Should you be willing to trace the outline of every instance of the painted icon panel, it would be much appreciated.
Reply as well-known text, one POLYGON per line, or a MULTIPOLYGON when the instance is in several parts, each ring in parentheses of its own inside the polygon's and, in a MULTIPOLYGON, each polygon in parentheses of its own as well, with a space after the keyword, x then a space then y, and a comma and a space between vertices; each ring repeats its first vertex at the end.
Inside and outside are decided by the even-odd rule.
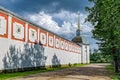
POLYGON ((28 27, 28 35, 29 33, 28 39, 29 43, 38 43, 38 28, 29 24, 28 27))
POLYGON ((21 20, 14 17, 12 19, 12 23, 11 36, 12 39, 22 41, 24 42, 25 40, 25 34, 26 36, 25 27, 25 22, 24 22, 21 20))
POLYGON ((52 47, 53 49, 54 45, 54 35, 50 33, 49 32, 48 41, 49 45, 48 43, 49 47, 52 47))
POLYGON ((64 49, 64 40, 61 40, 61 49, 65 50, 64 49))
POLYGON ((0 37, 4 37, 7 38, 8 36, 8 15, 4 14, 5 13, 0 12, 0 37))
POLYGON ((58 50, 60 47, 60 38, 56 36, 55 37, 55 46, 58 50))
POLYGON ((65 41, 65 49, 67 52, 68 48, 68 43, 69 42, 65 41))
POLYGON ((47 32, 41 29, 40 28, 40 33, 39 40, 40 42, 43 46, 47 46, 47 32))
POLYGON ((21 39, 21 41, 24 37, 24 26, 22 24, 15 22, 13 24, 13 34, 14 38, 19 39, 21 39))

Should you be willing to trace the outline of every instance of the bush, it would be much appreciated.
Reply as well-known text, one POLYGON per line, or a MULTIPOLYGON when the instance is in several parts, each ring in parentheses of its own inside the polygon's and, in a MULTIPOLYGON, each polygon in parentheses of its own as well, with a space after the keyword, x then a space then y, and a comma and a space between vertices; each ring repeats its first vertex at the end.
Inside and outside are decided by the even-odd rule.
POLYGON ((94 53, 90 54, 90 62, 93 63, 107 63, 111 61, 110 55, 106 55, 97 51, 94 51, 94 53))

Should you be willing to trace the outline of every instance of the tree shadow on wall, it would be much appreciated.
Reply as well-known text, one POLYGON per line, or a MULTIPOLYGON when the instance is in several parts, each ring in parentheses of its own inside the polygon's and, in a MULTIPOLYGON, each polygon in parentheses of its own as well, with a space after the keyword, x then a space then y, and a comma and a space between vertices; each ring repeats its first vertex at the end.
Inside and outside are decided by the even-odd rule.
POLYGON ((52 68, 57 68, 61 67, 60 59, 58 59, 58 57, 56 55, 55 53, 52 59, 52 68))
POLYGON ((45 68, 45 65, 47 57, 45 56, 44 55, 44 47, 38 44, 31 44, 31 45, 26 43, 24 46, 24 50, 22 51, 21 52, 21 48, 16 48, 16 47, 15 45, 11 45, 9 48, 9 50, 6 54, 3 60, 5 72, 9 72, 22 71, 31 70, 45 68))

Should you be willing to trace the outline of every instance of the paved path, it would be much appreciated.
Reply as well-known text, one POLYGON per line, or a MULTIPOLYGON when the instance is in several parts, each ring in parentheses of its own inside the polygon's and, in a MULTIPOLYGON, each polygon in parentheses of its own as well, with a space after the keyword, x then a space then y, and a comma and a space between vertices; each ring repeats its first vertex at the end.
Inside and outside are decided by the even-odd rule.
POLYGON ((91 64, 83 67, 77 67, 73 68, 65 69, 54 71, 47 72, 36 74, 29 76, 18 79, 15 80, 113 80, 109 78, 107 72, 105 68, 106 65, 109 65, 107 64, 91 64))

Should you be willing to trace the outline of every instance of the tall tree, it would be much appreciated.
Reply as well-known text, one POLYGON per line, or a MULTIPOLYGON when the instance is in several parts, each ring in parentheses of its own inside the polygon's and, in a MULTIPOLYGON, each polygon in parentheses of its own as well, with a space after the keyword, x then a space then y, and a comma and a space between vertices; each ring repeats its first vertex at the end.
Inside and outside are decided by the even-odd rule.
POLYGON ((120 48, 120 0, 88 0, 94 4, 94 6, 92 7, 86 7, 86 9, 89 13, 88 18, 87 16, 87 21, 91 22, 94 26, 94 30, 92 31, 93 33, 94 38, 98 40, 99 42, 99 47, 101 51, 105 53, 109 53, 113 58, 113 60, 115 68, 115 72, 118 73, 119 71, 119 63, 118 61, 119 57, 118 57, 120 54, 120 50, 119 52, 120 48))

